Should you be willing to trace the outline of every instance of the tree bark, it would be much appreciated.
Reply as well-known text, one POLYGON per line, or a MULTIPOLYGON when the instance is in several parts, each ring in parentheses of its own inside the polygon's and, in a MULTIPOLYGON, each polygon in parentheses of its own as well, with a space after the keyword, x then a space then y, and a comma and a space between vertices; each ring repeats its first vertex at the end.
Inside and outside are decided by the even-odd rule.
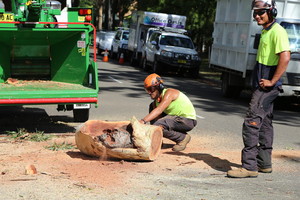
MULTIPOLYGON (((103 157, 101 158, 109 157, 127 160, 142 160, 151 161, 155 160, 158 156, 160 152, 162 143, 162 138, 163 136, 161 127, 150 125, 141 124, 134 116, 130 121, 126 121, 112 122, 97 120, 90 120, 86 122, 76 131, 75 138, 76 143, 79 150, 83 153, 90 156, 103 157), (131 147, 117 147, 119 146, 123 146, 124 137, 126 138, 127 130, 130 135, 130 138, 132 143, 131 147), (111 131, 116 132, 115 138, 111 142, 111 138, 105 142, 104 139, 108 137, 103 135, 111 131), (110 145, 107 145, 107 141, 110 141, 110 145)), ((128 146, 128 140, 126 144, 128 146)))
POLYGON ((97 8, 99 9, 98 12, 98 30, 102 30, 103 28, 103 12, 104 4, 104 0, 98 0, 97 3, 97 8))

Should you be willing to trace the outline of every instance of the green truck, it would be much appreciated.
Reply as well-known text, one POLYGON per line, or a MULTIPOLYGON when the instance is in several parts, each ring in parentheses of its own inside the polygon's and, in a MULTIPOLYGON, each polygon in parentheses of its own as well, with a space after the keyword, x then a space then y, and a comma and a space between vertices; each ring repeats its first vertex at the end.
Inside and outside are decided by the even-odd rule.
POLYGON ((57 111, 64 111, 68 110, 73 111, 74 121, 81 122, 88 120, 89 116, 89 110, 92 105, 97 106, 98 100, 98 71, 96 63, 96 30, 92 22, 92 9, 75 7, 69 7, 64 21, 58 21, 56 17, 61 15, 61 5, 60 1, 40 0, 31 1, 27 0, 14 0, 8 1, 0 0, 0 106, 41 105, 57 104, 57 111), (90 57, 90 48, 94 48, 94 55, 90 57))

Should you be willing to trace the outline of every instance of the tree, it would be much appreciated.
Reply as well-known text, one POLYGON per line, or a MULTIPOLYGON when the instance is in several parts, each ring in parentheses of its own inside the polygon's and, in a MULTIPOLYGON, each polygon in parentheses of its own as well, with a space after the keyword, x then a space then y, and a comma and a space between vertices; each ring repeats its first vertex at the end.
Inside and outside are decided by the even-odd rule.
POLYGON ((112 8, 113 12, 113 26, 116 27, 121 27, 125 24, 123 24, 125 15, 129 11, 130 7, 134 4, 135 0, 113 0, 112 8), (118 20, 116 20, 115 16, 118 16, 118 20))

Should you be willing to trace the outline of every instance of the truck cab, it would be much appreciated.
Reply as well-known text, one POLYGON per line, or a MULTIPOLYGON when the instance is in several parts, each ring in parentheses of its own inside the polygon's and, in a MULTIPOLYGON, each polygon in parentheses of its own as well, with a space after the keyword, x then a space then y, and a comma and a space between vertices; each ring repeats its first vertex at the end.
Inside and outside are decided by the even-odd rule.
POLYGON ((165 71, 181 71, 188 72, 191 76, 197 77, 199 73, 200 62, 200 58, 198 54, 190 37, 185 34, 187 30, 179 30, 168 28, 168 30, 160 28, 152 31, 144 47, 143 56, 143 67, 146 71, 150 66, 151 70, 157 73, 165 71))

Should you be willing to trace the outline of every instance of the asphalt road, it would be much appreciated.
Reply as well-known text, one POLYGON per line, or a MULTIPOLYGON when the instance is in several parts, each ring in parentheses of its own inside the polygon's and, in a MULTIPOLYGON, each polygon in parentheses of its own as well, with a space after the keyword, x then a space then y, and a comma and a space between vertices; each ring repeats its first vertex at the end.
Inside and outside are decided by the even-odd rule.
MULTIPOLYGON (((220 88, 201 79, 197 80, 170 74, 162 75, 167 87, 172 87, 180 90, 187 94, 196 108, 198 123, 197 127, 193 131, 194 134, 204 134, 209 133, 240 140, 241 138, 241 126, 243 122, 243 118, 246 112, 250 97, 247 93, 243 93, 239 99, 230 99, 222 97, 220 92, 220 88)), ((103 62, 99 59, 99 105, 98 107, 92 106, 90 113, 90 119, 109 120, 115 121, 130 120, 133 115, 139 119, 145 116, 148 111, 148 106, 151 102, 151 100, 143 88, 143 81, 150 72, 145 72, 141 69, 130 66, 126 64, 120 66, 117 61, 103 62)), ((41 130, 47 133, 58 133, 73 132, 78 123, 73 123, 73 113, 70 111, 62 112, 58 112, 55 105, 49 106, 0 107, 0 133, 4 133, 7 131, 14 131, 20 128, 24 128, 30 131, 41 130)), ((299 129, 300 125, 300 111, 299 106, 284 106, 279 109, 275 109, 273 123, 276 135, 274 146, 283 149, 300 149, 300 133, 299 129)))
MULTIPOLYGON (((197 80, 186 77, 181 77, 177 75, 166 74, 162 76, 166 86, 178 89, 182 91, 188 95, 195 106, 198 119, 198 125, 193 132, 197 134, 202 134, 206 132, 222 134, 227 137, 241 138, 241 126, 243 122, 243 118, 246 112, 250 97, 247 93, 243 93, 239 99, 230 99, 222 97, 220 92, 220 88, 213 84, 204 83, 201 79, 197 80)), ((148 111, 148 106, 151 102, 151 100, 143 88, 143 81, 149 73, 137 68, 126 65, 120 65, 116 62, 111 62, 107 63, 99 62, 99 85, 100 89, 99 100, 99 108, 91 110, 90 119, 113 120, 128 120, 135 115, 138 119, 144 117, 148 111)), ((276 132, 276 137, 275 144, 281 148, 288 147, 294 149, 300 149, 300 130, 300 117, 299 106, 285 108, 275 109, 274 114, 274 125, 276 132)))
MULTIPOLYGON (((162 75, 167 87, 176 88, 186 93, 190 98, 196 108, 198 124, 196 128, 192 130, 191 134, 202 136, 208 136, 220 138, 220 141, 224 140, 222 147, 230 150, 232 146, 242 148, 241 128, 249 100, 249 95, 245 93, 238 99, 229 99, 221 96, 220 89, 216 85, 205 82, 200 79, 196 80, 176 75, 162 75)), ((260 176, 256 179, 236 180, 225 178, 223 173, 212 176, 206 173, 199 174, 197 179, 185 175, 183 179, 180 173, 171 178, 161 177, 160 178, 173 184, 169 186, 170 194, 165 199, 171 199, 176 196, 179 187, 183 192, 179 192, 182 199, 197 199, 193 192, 197 192, 203 194, 204 199, 300 199, 300 170, 295 172, 288 172, 284 173, 274 172, 268 176, 260 176), (183 188, 182 185, 188 186, 183 188)), ((125 64, 120 66, 116 61, 111 61, 107 63, 99 61, 99 85, 100 89, 99 98, 99 108, 92 107, 90 111, 90 119, 94 119, 114 121, 130 120, 133 115, 139 119, 148 113, 148 106, 151 100, 143 88, 143 80, 149 73, 125 64)), ((27 106, 23 107, 0 107, 0 133, 16 130, 18 128, 24 128, 30 131, 40 130, 46 133, 59 133, 74 132, 79 123, 72 122, 72 112, 56 112, 56 106, 27 106)), ((299 108, 295 106, 288 106, 280 109, 275 109, 274 113, 275 117, 273 124, 275 129, 275 134, 274 149, 300 151, 300 119, 299 108)), ((300 157, 295 157, 291 159, 287 159, 283 165, 300 166, 300 157)), ((191 175, 199 172, 190 171, 191 175)))
MULTIPOLYGON (((242 148, 242 142, 241 131, 243 120, 250 98, 249 94, 245 93, 238 99, 230 99, 222 97, 220 93, 220 88, 212 84, 203 83, 203 80, 194 80, 176 75, 162 75, 166 86, 176 88, 186 93, 190 98, 196 108, 198 124, 192 133, 200 136, 217 137, 224 141, 221 148, 242 148), (225 141, 230 141, 230 137, 232 140, 232 144, 225 141)), ((297 173, 291 172, 283 173, 275 172, 270 176, 261 176, 256 180, 235 180, 224 178, 224 174, 216 177, 212 177, 204 172, 199 179, 187 178, 183 178, 179 175, 175 175, 169 180, 171 185, 175 182, 174 186, 169 188, 173 195, 166 196, 161 199, 171 199, 177 195, 184 199, 198 199, 195 195, 201 193, 202 199, 300 199, 300 169, 297 173), (182 185, 186 185, 186 190, 182 189, 182 185)), ((99 95, 99 108, 92 111, 91 119, 112 120, 129 120, 133 115, 139 119, 148 113, 148 106, 151 100, 143 88, 143 80, 149 73, 143 71, 143 70, 126 65, 120 65, 116 62, 104 63, 100 61, 99 66, 100 93, 99 95)), ((275 134, 274 149, 300 151, 300 115, 298 107, 288 106, 280 109, 275 109, 274 114, 275 117, 274 122, 275 134)), ((300 164, 300 157, 294 157, 283 162, 284 165, 289 165, 293 167, 300 164)), ((184 174, 185 177, 193 177, 197 172, 190 171, 184 174)), ((157 177, 162 180, 166 181, 166 177, 157 177)))

